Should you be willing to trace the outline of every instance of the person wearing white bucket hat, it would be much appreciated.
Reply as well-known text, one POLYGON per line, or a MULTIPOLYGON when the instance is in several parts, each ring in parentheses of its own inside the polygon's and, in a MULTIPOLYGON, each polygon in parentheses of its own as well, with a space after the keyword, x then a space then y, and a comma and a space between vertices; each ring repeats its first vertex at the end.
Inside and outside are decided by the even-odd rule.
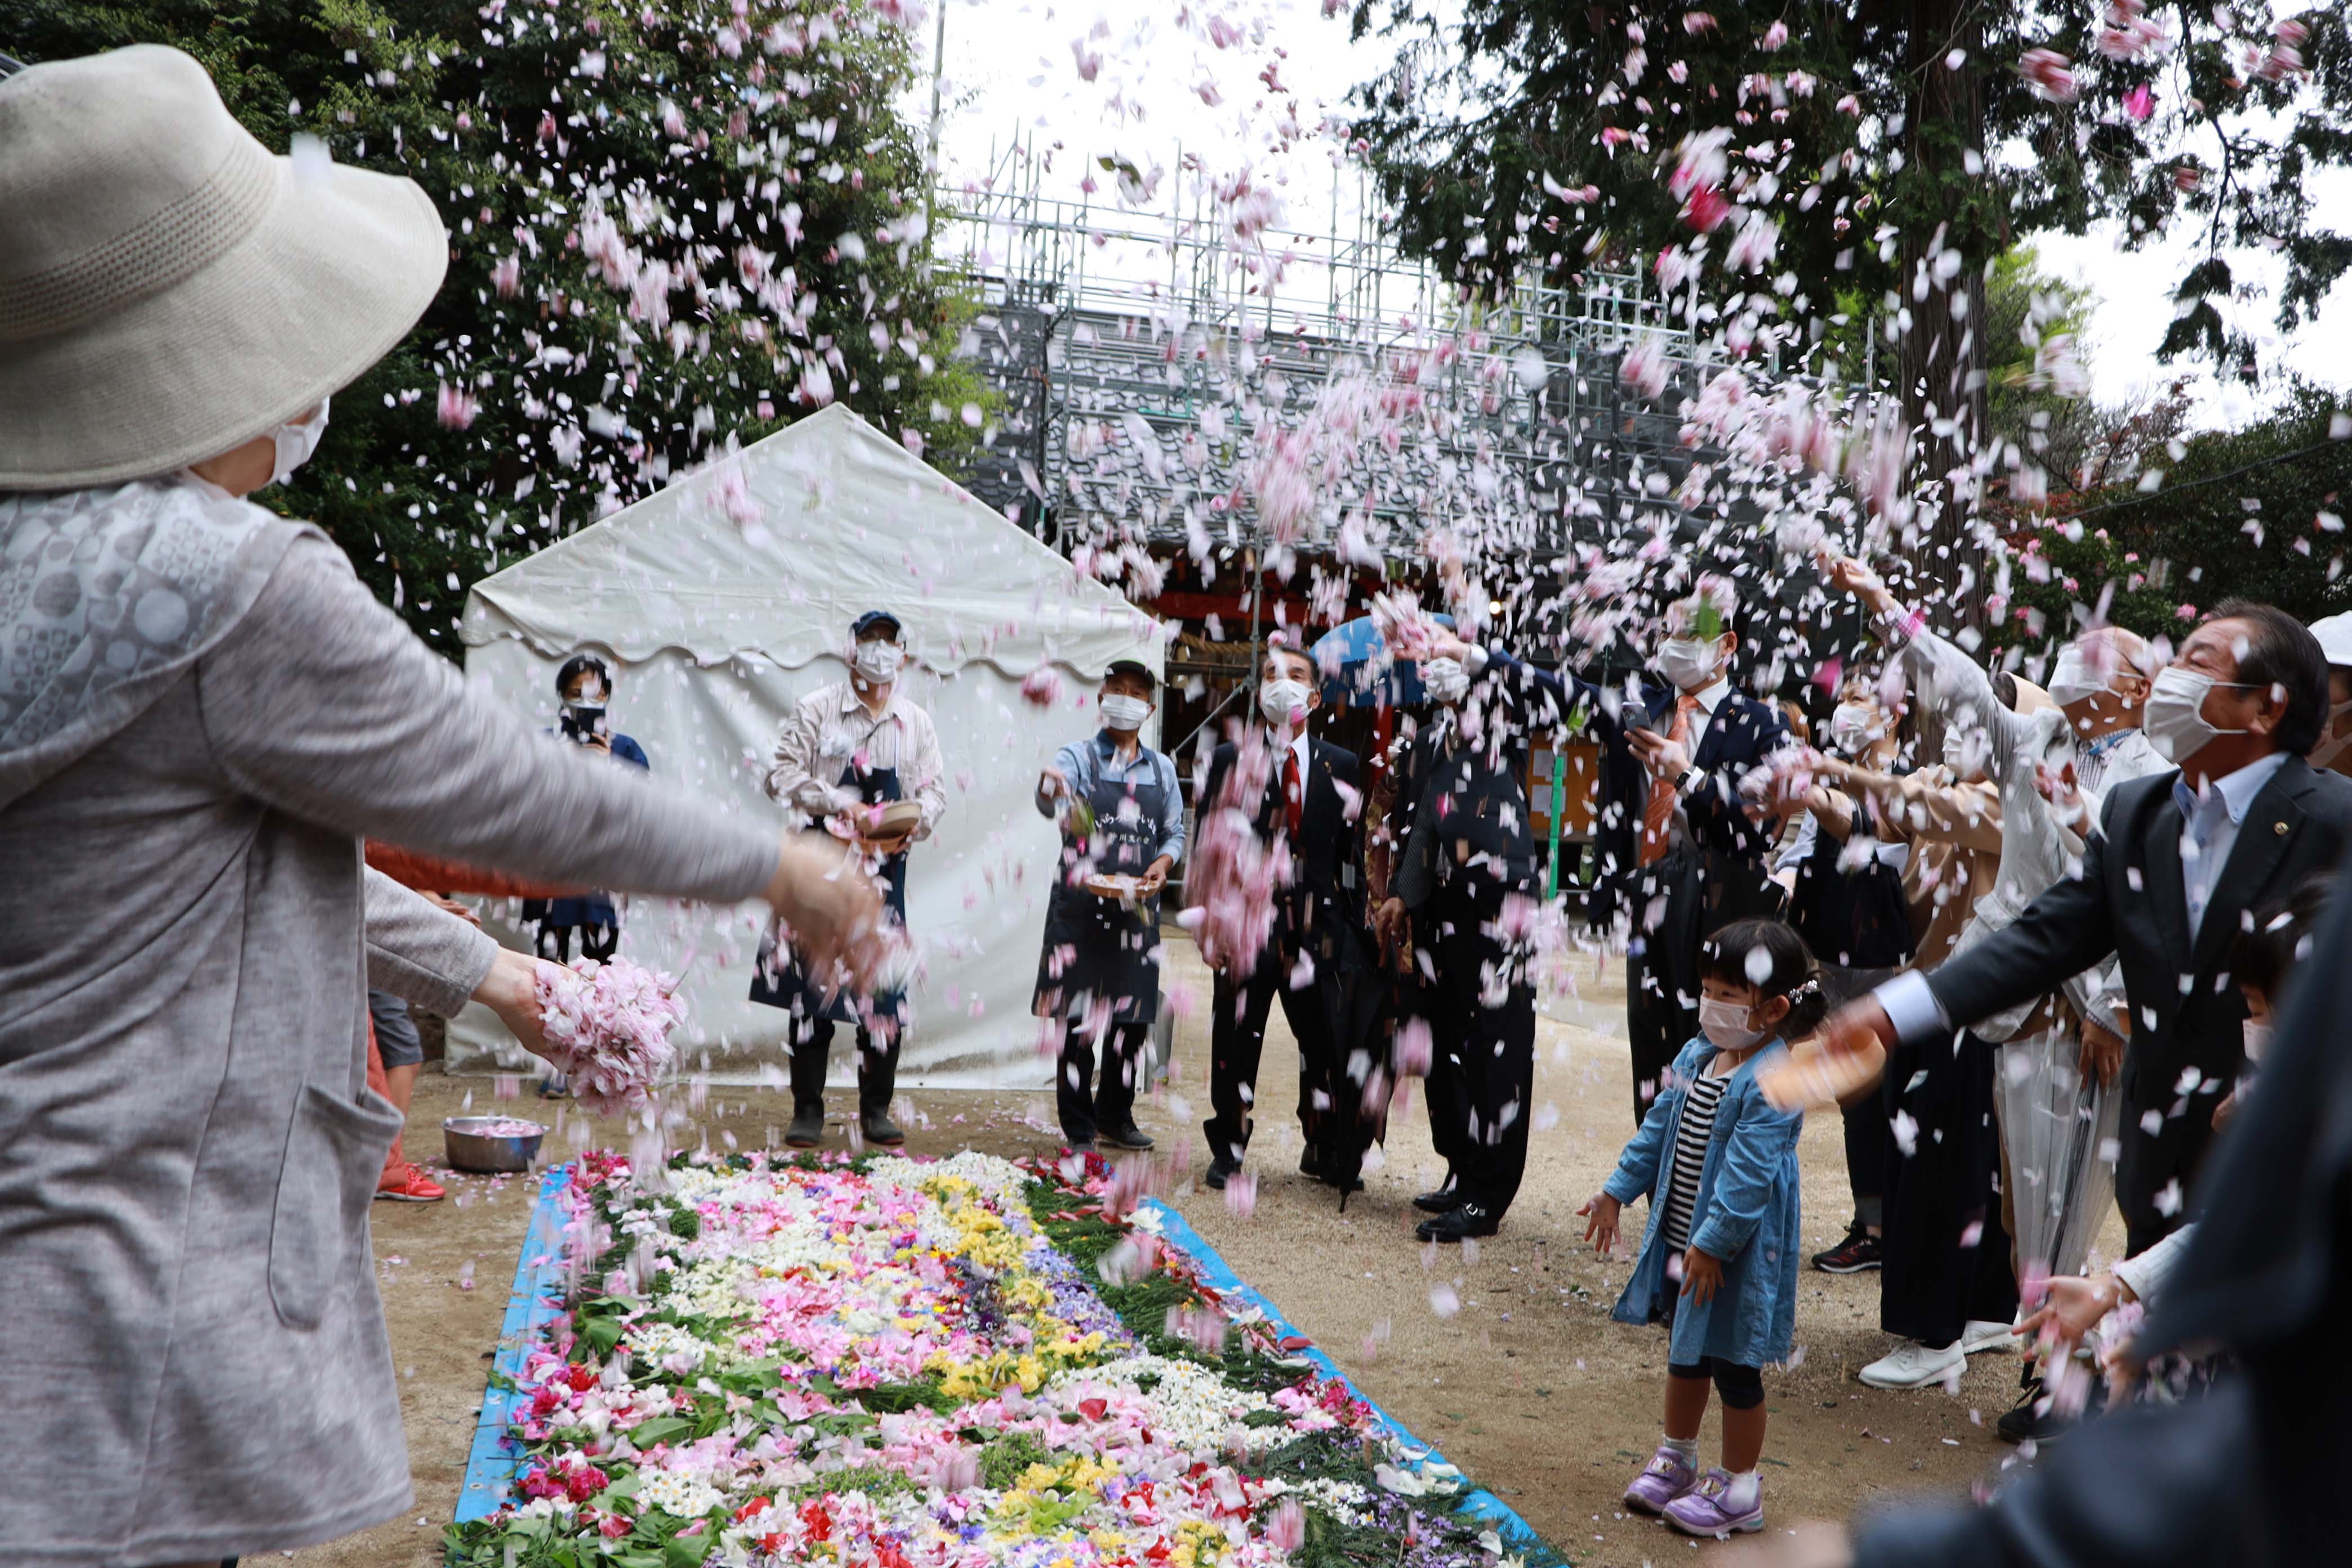
MULTIPOLYGON (((365 980, 375 946, 364 921, 362 837, 530 878, 725 903, 762 897, 800 933, 869 976, 880 955, 879 901, 835 850, 574 757, 467 684, 370 595, 325 535, 242 500, 310 455, 331 395, 407 333, 442 279, 446 240, 428 199, 406 180, 272 156, 233 121, 202 67, 174 49, 143 47, 31 67, 0 80, 0 877, 8 941, 0 946, 0 1261, 9 1327, 0 1346, 0 1554, 12 1563, 146 1568, 303 1547, 392 1517, 411 1501, 398 1397, 367 1238, 369 1201, 398 1116, 365 1086, 365 980)), ((461 995, 481 974, 425 976, 461 995)))
POLYGON ((2329 668, 2329 710, 2317 743, 2306 755, 2312 766, 2352 776, 2352 613, 2343 613, 2309 623, 2309 629, 2319 644, 2329 668))

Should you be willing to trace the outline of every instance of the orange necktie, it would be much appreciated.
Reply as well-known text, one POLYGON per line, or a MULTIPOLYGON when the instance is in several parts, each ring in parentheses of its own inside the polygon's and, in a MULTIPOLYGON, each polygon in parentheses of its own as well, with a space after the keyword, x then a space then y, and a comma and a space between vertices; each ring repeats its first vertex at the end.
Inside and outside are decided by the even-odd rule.
MULTIPOLYGON (((1645 807, 1644 821, 1637 852, 1637 864, 1646 868, 1663 858, 1669 847, 1672 818, 1677 797, 1675 780, 1654 778, 1645 807)), ((1689 742, 1691 714, 1698 705, 1696 697, 1684 693, 1677 698, 1674 721, 1668 734, 1669 740, 1686 748, 1689 742)))

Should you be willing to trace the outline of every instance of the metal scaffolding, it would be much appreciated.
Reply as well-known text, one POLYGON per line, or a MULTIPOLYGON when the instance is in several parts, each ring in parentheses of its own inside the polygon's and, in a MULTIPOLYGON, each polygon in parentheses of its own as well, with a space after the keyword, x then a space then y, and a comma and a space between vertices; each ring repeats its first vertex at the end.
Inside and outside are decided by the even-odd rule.
POLYGON ((1218 191, 1180 155, 1160 211, 1140 210, 1160 176, 1110 168, 1105 182, 1129 181, 1129 201, 1065 200, 1043 195, 1044 160, 1018 141, 992 156, 989 176, 938 194, 939 256, 984 303, 965 345, 1001 395, 987 450, 967 476, 972 490, 1066 551, 1114 540, 1142 547, 1203 535, 1226 547, 1253 543, 1249 468, 1267 432, 1307 424, 1334 383, 1348 382, 1361 395, 1411 400, 1412 437, 1321 497, 1309 543, 1327 542, 1339 510, 1355 512, 1384 552, 1475 494, 1486 538, 1502 513, 1512 538, 1538 558, 1622 526, 1654 526, 1689 460, 1673 408, 1704 376, 1689 331, 1671 324, 1665 300, 1638 275, 1587 271, 1572 289, 1522 282, 1500 300, 1475 301, 1389 241, 1361 175, 1334 174, 1326 231, 1238 227, 1255 204, 1218 191), (1616 373, 1622 355, 1643 339, 1668 367, 1671 391, 1648 403, 1629 394, 1616 373), (1342 208, 1343 178, 1357 184, 1350 233, 1342 208))

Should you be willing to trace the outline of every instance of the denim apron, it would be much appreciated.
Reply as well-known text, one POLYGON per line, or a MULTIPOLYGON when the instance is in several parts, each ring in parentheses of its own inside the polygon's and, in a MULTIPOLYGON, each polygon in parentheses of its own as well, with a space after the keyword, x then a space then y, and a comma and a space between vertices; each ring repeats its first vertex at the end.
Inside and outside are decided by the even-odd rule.
MULTIPOLYGON (((825 1017, 840 1023, 858 1023, 861 1009, 846 991, 835 990, 829 997, 822 979, 809 974, 795 951, 780 952, 773 925, 762 938, 749 995, 751 1002, 786 1009, 802 1017, 825 1017)), ((862 804, 869 805, 898 802, 905 798, 897 768, 863 768, 854 756, 835 783, 840 788, 856 790, 862 804)), ((907 850, 884 857, 879 876, 890 922, 902 930, 906 922, 907 850)), ((872 997, 871 1013, 876 1017, 896 1016, 904 1024, 904 992, 887 992, 872 997)), ((822 820, 811 818, 810 826, 822 827, 822 820)))
POLYGON ((1139 780, 1110 780, 1097 776, 1086 797, 1095 819, 1091 834, 1076 837, 1066 826, 1060 872, 1050 896, 1033 1007, 1035 1016, 1080 1016, 1093 999, 1108 1002, 1112 1024, 1150 1024, 1156 1017, 1160 999, 1159 900, 1139 900, 1132 910, 1116 900, 1100 898, 1079 886, 1089 874, 1141 876, 1157 858, 1168 793, 1154 768, 1139 780))

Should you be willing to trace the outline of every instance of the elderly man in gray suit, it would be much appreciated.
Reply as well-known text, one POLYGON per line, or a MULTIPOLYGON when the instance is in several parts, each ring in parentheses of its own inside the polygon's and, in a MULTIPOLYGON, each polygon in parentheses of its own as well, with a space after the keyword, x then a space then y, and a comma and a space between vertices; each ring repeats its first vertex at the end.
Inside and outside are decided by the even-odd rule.
POLYGON ((2329 712, 2328 663, 2310 631, 2275 606, 2228 600, 2186 640, 2171 665, 2158 674, 2146 702, 2145 732, 2175 769, 2116 785, 2105 798, 2099 832, 2088 837, 2080 876, 2051 886, 2005 931, 1931 973, 1902 975, 1834 1015, 1824 1029, 1832 1054, 1943 1036, 2057 986, 2115 952, 2119 957, 2130 1015, 2116 1190, 2136 1255, 2189 1218, 2185 1197, 2212 1132, 2212 1110, 2242 1069, 2244 1002, 2224 969, 2232 939, 2256 908, 2283 896, 2307 875, 2335 868, 2352 832, 2352 780, 2312 769, 2305 760, 2329 712))

